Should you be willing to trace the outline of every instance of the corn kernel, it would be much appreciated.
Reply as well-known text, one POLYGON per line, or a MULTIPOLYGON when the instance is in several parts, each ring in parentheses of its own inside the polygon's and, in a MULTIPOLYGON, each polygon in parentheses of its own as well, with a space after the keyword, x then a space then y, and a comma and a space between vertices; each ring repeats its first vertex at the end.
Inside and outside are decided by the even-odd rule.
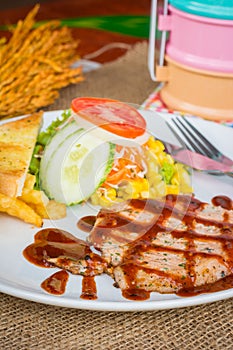
POLYGON ((176 185, 166 185, 166 195, 169 194, 179 194, 179 187, 176 185))
POLYGON ((149 198, 149 191, 142 191, 141 194, 141 198, 145 199, 149 198))
POLYGON ((110 198, 111 199, 117 198, 116 197, 116 190, 113 188, 109 188, 107 191, 106 195, 105 196, 110 198))
POLYGON ((179 181, 180 177, 177 171, 173 176, 171 180, 171 184, 173 185, 177 185, 178 186, 179 185, 179 181))
POLYGON ((170 164, 174 164, 174 160, 170 154, 166 154, 168 164, 169 163, 170 164))
POLYGON ((158 153, 164 151, 165 148, 162 142, 158 140, 156 140, 151 136, 147 142, 148 147, 156 153, 158 153))

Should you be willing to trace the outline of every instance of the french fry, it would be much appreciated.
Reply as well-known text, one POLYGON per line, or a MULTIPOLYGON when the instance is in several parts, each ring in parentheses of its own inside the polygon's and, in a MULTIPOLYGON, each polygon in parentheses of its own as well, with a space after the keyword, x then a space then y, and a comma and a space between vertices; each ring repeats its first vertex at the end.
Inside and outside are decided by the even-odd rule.
POLYGON ((26 222, 36 226, 41 227, 43 223, 41 217, 28 205, 19 199, 6 196, 6 195, 0 193, 0 212, 3 212, 15 217, 16 217, 26 222))
POLYGON ((39 205, 43 205, 46 207, 49 202, 49 200, 48 198, 43 191, 36 190, 24 188, 20 197, 17 197, 26 203, 30 205, 31 204, 39 205))
POLYGON ((36 204, 30 203, 30 207, 43 219, 49 219, 49 217, 46 206, 43 205, 45 204, 36 204))
POLYGON ((66 216, 66 208, 65 204, 59 203, 51 199, 46 207, 46 211, 47 209, 48 216, 51 220, 55 220, 63 218, 66 216))
POLYGON ((49 200, 48 198, 43 191, 28 189, 24 187, 22 194, 19 198, 21 200, 31 207, 41 218, 46 219, 51 219, 55 220, 60 219, 66 216, 66 206, 53 200, 49 200))
POLYGON ((65 217, 66 215, 66 207, 64 204, 56 202, 57 201, 51 200, 50 200, 47 206, 41 205, 30 204, 31 207, 44 219, 57 220, 65 217))
POLYGON ((47 210, 46 208, 49 202, 49 200, 48 198, 43 191, 36 190, 32 189, 28 189, 24 187, 22 194, 19 198, 21 200, 31 207, 37 214, 41 216, 41 218, 45 219, 49 218, 48 213, 47 215, 47 210))
POLYGON ((34 187, 36 180, 36 176, 29 173, 27 173, 26 178, 24 184, 24 189, 27 189, 32 190, 34 187))

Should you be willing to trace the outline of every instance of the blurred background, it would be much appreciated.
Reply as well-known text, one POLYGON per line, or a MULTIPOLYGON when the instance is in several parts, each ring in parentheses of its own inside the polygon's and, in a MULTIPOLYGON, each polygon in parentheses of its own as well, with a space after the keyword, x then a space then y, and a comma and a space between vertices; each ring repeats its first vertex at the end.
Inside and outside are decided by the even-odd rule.
POLYGON ((124 54, 131 46, 137 42, 148 40, 149 34, 149 26, 150 0, 139 0, 135 1, 129 0, 45 0, 38 1, 34 0, 10 0, 6 1, 0 0, 0 36, 4 36, 9 37, 10 34, 6 26, 14 24, 20 19, 23 19, 36 3, 40 3, 40 9, 36 19, 39 21, 54 19, 60 19, 64 25, 71 27, 75 40, 79 40, 79 45, 78 50, 80 55, 83 56, 90 54, 110 44, 103 52, 95 56, 95 61, 102 63, 111 61, 124 54))

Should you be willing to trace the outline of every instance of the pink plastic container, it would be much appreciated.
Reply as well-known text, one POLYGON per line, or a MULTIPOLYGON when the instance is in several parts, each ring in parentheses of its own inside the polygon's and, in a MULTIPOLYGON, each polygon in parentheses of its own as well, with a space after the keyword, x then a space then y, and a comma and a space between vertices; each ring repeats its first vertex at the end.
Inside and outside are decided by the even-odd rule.
POLYGON ((169 38, 166 44, 166 54, 172 59, 184 65, 199 69, 227 73, 233 73, 233 20, 224 20, 195 15, 181 11, 170 5, 168 5, 168 15, 159 15, 158 24, 158 29, 162 31, 169 31, 169 38))

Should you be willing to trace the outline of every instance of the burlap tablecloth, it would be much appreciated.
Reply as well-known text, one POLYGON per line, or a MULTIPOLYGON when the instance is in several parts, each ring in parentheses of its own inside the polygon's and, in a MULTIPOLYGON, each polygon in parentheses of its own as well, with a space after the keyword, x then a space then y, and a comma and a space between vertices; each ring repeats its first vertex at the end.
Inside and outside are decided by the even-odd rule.
MULTIPOLYGON (((226 300, 204 305, 186 308, 161 311, 123 313, 111 312, 98 312, 61 308, 27 301, 0 293, 0 311, 1 315, 0 328, 0 350, 31 350, 35 349, 44 350, 62 349, 73 350, 97 350, 101 349, 112 350, 160 350, 186 349, 193 350, 213 349, 224 350, 233 350, 233 299, 226 300)), ((154 83, 150 80, 146 65, 147 47, 146 42, 137 45, 122 58, 112 63, 107 64, 97 71, 90 72, 86 76, 86 81, 82 84, 64 89, 56 103, 48 108, 50 110, 68 108, 73 97, 80 96, 98 96, 114 98, 127 102, 141 104, 155 87, 154 83)))

